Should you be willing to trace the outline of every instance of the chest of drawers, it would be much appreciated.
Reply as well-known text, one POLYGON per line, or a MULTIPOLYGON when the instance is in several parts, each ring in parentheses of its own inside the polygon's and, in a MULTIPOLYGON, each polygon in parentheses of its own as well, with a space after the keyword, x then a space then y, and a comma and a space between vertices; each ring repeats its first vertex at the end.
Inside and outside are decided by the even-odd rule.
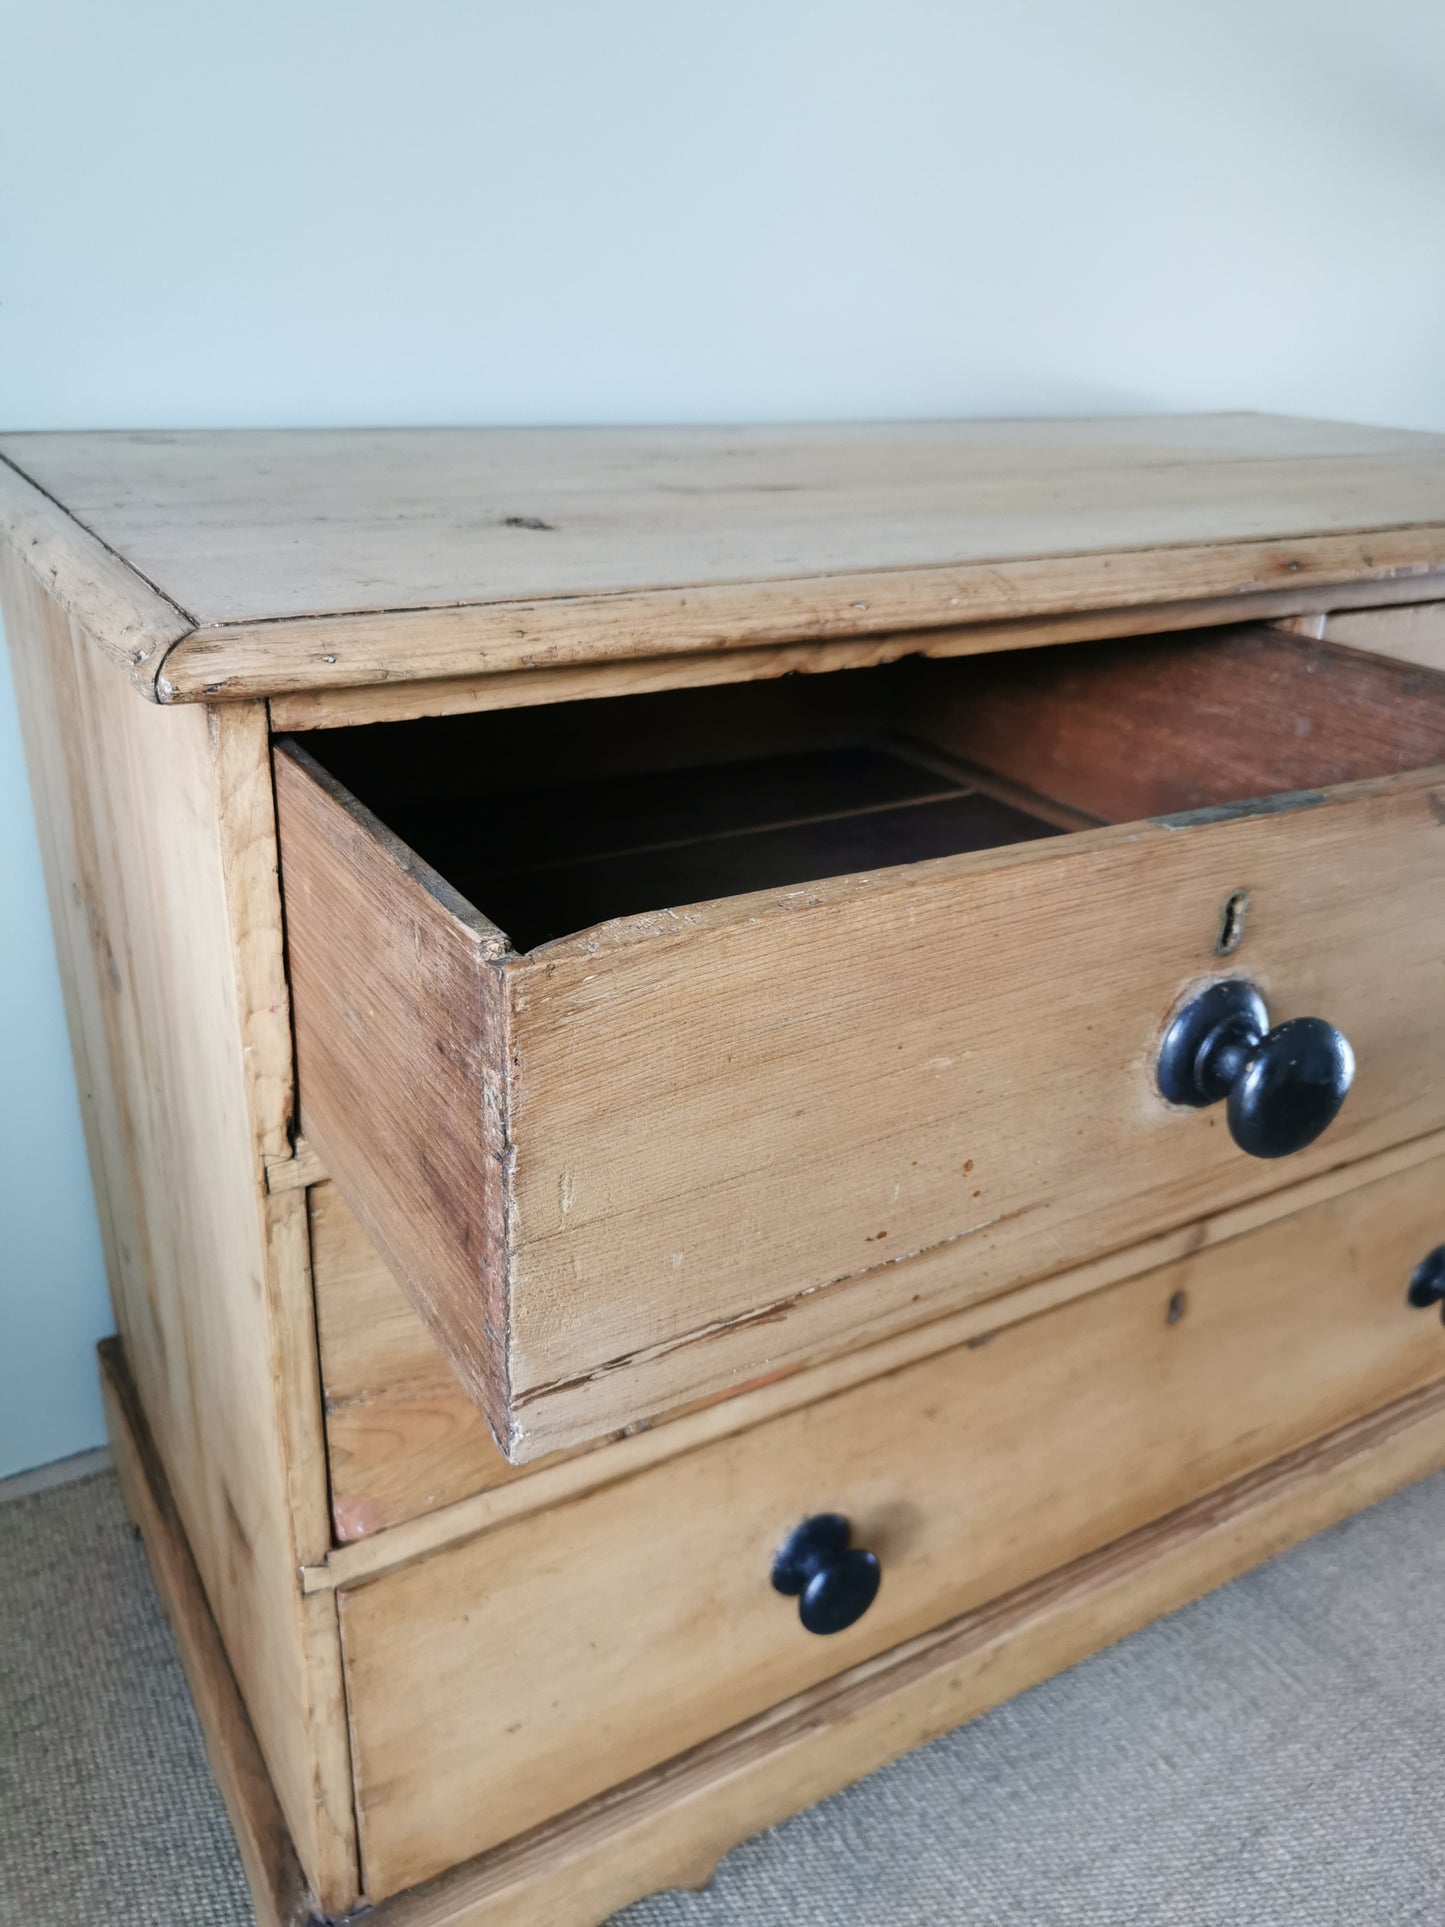
POLYGON ((702 1878, 727 1845, 1445 1460, 1445 909, 1445 437, 1247 417, 819 429, 12 436, 0 439, 6 612, 120 1335, 101 1359, 116 1462, 179 1640, 263 1923, 366 1915, 378 1927, 593 1922, 647 1889, 702 1878))

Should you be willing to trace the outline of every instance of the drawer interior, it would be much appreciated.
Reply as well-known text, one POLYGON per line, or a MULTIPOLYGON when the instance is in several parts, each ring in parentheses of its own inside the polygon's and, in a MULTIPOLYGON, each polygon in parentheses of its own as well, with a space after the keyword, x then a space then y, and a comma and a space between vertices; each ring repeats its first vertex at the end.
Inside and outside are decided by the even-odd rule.
POLYGON ((525 952, 612 918, 1013 844, 1105 824, 1239 805, 1252 799, 1400 772, 1445 760, 1445 676, 1285 635, 1259 624, 951 659, 916 657, 865 670, 318 732, 302 739, 312 756, 525 952))

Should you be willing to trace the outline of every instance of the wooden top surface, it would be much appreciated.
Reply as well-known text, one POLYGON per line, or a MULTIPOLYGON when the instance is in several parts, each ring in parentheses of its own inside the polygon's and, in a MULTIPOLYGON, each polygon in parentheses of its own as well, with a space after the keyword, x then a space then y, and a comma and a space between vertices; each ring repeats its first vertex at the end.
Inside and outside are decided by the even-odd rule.
POLYGON ((0 527, 144 690, 165 700, 258 695, 770 643, 817 640, 1259 592, 1284 585, 1388 579, 1445 568, 1445 436, 1251 415, 757 428, 377 430, 9 435, 0 438, 0 527))

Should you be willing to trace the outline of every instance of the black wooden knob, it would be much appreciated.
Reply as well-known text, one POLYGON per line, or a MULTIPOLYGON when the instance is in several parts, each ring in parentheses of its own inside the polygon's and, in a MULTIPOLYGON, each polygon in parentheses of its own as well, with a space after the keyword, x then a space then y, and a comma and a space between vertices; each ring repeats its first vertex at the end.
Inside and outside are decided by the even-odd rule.
POLYGON ((873 1553, 850 1546, 851 1532, 847 1519, 838 1513, 810 1516, 794 1529, 778 1552, 772 1568, 772 1583, 778 1592, 799 1597, 800 1622, 808 1632, 820 1635, 834 1634, 854 1624, 872 1604, 881 1582, 880 1564, 873 1553))
POLYGON ((1228 1126, 1237 1145, 1249 1155, 1266 1159, 1288 1155, 1313 1143, 1336 1117, 1354 1078, 1355 1061, 1351 1046, 1339 1031, 1320 1018, 1296 1018, 1269 1029, 1265 1002, 1256 988, 1242 979, 1215 982, 1190 1000, 1172 1020, 1160 1048, 1157 1069, 1159 1090, 1170 1102, 1202 1108, 1227 1098, 1228 1126))
POLYGON ((1418 1308, 1427 1308, 1434 1305, 1442 1305, 1442 1320, 1445 1320, 1445 1243, 1429 1253, 1413 1271, 1407 1293, 1408 1303, 1418 1308))

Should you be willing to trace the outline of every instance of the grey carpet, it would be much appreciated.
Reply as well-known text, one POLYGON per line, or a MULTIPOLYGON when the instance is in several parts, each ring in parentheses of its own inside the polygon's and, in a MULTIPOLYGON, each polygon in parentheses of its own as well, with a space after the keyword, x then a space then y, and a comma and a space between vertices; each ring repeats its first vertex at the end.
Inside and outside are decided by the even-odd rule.
MULTIPOLYGON (((849 1921, 881 1927, 1369 1927, 1445 1924, 1445 1833, 1437 1813, 1445 1703, 1445 1476, 1423 1483, 732 1853, 707 1893, 661 1895, 626 1911, 615 1927, 829 1927, 849 1921)), ((0 1506, 0 1919, 8 1927, 243 1927, 250 1919, 241 1873, 166 1627, 109 1475, 0 1506)))
POLYGON ((143 1927, 232 1927, 252 1920, 246 1888, 222 1803, 215 1789, 175 1648, 152 1591, 145 1557, 124 1513, 113 1476, 108 1473, 0 1505, 0 1921, 11 1927, 143 1927))

